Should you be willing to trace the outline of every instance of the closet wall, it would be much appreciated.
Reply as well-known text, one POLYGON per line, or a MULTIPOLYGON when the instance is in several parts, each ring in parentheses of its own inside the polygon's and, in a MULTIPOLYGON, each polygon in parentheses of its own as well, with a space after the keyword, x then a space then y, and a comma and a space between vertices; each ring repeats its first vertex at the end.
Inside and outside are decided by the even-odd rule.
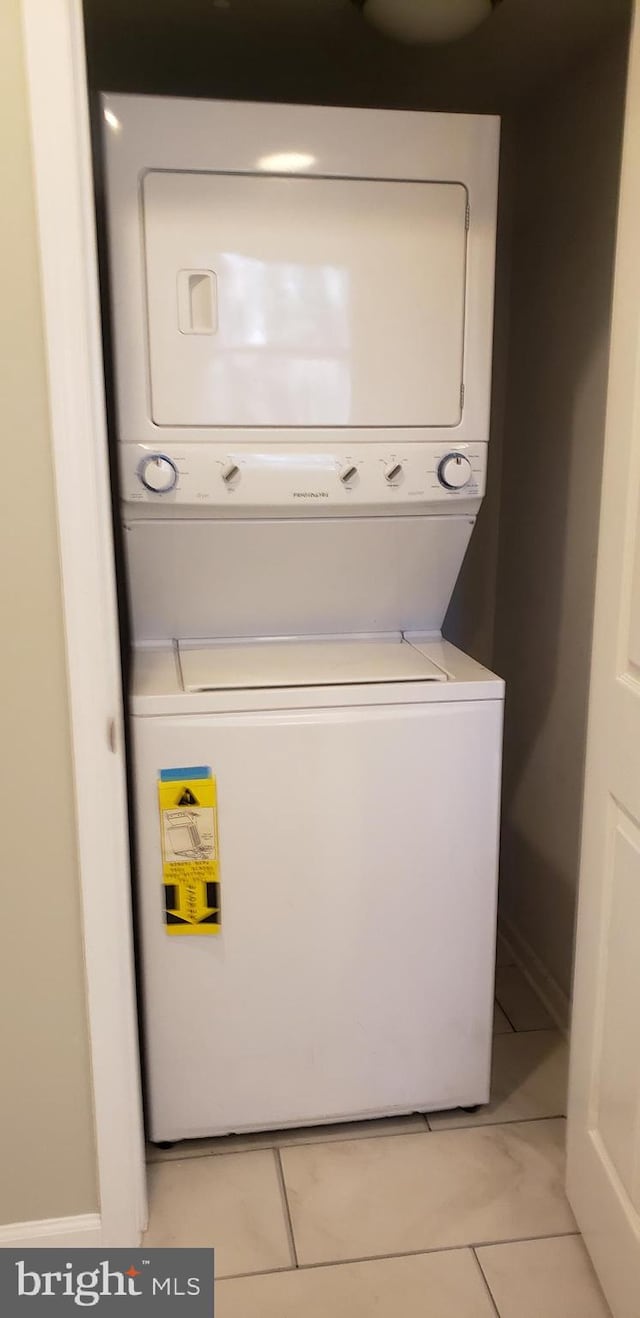
POLYGON ((517 183, 517 143, 513 116, 502 115, 501 130, 498 219, 496 249, 491 413, 486 492, 443 625, 443 634, 453 643, 490 669, 494 668, 494 637, 496 622, 496 587, 501 506, 502 474, 508 375, 511 304, 512 251, 515 195, 517 183))
POLYGON ((515 172, 499 535, 496 583, 493 665, 507 682, 503 791, 501 911, 517 947, 538 974, 548 978, 550 992, 559 1005, 570 995, 576 890, 579 865, 582 790, 605 407, 610 314, 627 44, 626 27, 568 74, 544 88, 510 124, 515 172))

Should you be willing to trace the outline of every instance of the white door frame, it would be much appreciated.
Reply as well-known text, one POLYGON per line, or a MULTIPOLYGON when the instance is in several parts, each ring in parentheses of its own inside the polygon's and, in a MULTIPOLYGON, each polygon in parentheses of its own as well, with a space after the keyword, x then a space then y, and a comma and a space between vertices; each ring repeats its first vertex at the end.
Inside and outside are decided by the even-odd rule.
POLYGON ((613 1315, 637 1318, 640 1287, 640 1058, 637 1025, 637 897, 640 874, 640 691, 638 665, 640 526, 640 247, 638 241, 638 214, 640 207, 640 4, 635 0, 630 46, 613 295, 605 440, 586 757, 568 1115, 567 1182, 569 1198, 613 1315))
POLYGON ((114 552, 113 548, 87 85, 81 0, 21 0, 30 109, 49 391, 49 415, 54 461, 68 679, 96 1138, 101 1244, 137 1246, 147 1217, 131 908, 124 736, 114 552))

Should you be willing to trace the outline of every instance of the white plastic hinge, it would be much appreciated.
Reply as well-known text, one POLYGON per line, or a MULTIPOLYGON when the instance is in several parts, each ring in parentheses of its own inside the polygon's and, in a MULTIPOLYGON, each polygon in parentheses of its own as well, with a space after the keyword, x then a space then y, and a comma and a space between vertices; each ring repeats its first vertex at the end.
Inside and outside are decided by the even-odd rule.
POLYGON ((118 747, 117 722, 115 718, 113 718, 108 720, 107 731, 107 738, 110 751, 116 754, 118 747))

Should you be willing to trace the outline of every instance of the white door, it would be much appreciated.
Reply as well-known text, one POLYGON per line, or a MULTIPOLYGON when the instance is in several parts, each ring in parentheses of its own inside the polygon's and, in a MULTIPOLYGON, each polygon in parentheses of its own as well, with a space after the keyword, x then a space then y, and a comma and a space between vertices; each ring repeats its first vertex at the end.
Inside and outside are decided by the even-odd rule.
POLYGON ((467 233, 466 226, 467 191, 463 184, 156 171, 145 174, 143 186, 152 415, 158 426, 456 426, 461 422, 467 233))
POLYGON ((568 1155, 568 1195, 615 1318, 637 1318, 640 1313, 640 516, 640 25, 636 11, 628 86, 614 298, 603 494, 588 737, 573 1026, 568 1155))

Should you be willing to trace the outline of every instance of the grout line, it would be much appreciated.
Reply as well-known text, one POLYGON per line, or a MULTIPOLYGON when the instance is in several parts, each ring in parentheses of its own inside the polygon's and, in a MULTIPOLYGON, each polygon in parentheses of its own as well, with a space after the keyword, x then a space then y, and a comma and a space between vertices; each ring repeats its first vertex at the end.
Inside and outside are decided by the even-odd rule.
MULTIPOLYGON (((333 1144, 385 1138, 390 1139, 422 1134, 420 1130, 367 1133, 317 1140, 303 1140, 284 1144, 260 1145, 255 1147, 215 1151, 210 1150, 168 1158, 147 1159, 147 1167, 174 1162, 187 1162, 204 1158, 214 1158, 260 1152, 270 1152, 279 1153, 282 1149, 295 1148, 315 1148, 333 1144)), ((498 1117, 494 1120, 465 1124, 444 1125, 430 1126, 429 1115, 436 1116, 434 1112, 417 1114, 424 1121, 427 1133, 438 1134, 512 1124, 527 1124, 538 1121, 559 1120, 566 1120, 566 1113, 562 1112, 528 1117, 498 1117)), ((451 1109, 452 1116, 458 1109, 451 1109)))
MULTIPOLYGON (((560 1038, 564 1038, 563 1034, 556 1024, 552 1022, 548 1025, 522 1028, 513 1028, 513 1032, 516 1034, 549 1033, 557 1034, 560 1038)), ((502 1032, 506 1034, 507 1032, 502 1032)))
MULTIPOLYGON (((536 999, 545 1009, 562 1035, 566 1038, 570 1036, 571 1020, 571 999, 561 987, 533 949, 516 929, 512 927, 514 966, 521 979, 526 983, 536 999)), ((508 938, 509 934, 503 934, 503 938, 508 938)))
POLYGON ((274 1272, 313 1271, 362 1263, 367 1263, 390 1259, 418 1257, 424 1255, 445 1252, 465 1252, 471 1247, 465 1244, 432 1249, 422 1249, 388 1254, 365 1256, 357 1256, 352 1258, 331 1260, 323 1260, 316 1262, 298 1264, 297 1268, 263 1270, 258 1272, 233 1274, 227 1278, 220 1277, 219 1280, 239 1279, 248 1276, 257 1276, 270 1275, 274 1272))
POLYGON ((500 1316, 496 1301, 491 1290, 488 1280, 483 1270, 475 1248, 472 1248, 471 1252, 484 1287, 488 1296, 490 1303, 495 1314, 500 1318, 500 1316))
POLYGON ((471 1247, 465 1244, 432 1249, 422 1249, 388 1254, 365 1256, 357 1256, 352 1258, 331 1260, 323 1260, 316 1262, 298 1264, 296 1269, 290 1268, 267 1269, 256 1272, 232 1274, 226 1277, 219 1277, 219 1281, 226 1280, 239 1279, 249 1276, 262 1276, 271 1275, 275 1272, 313 1271, 362 1263, 370 1263, 389 1259, 410 1258, 440 1253, 466 1252, 471 1247))
POLYGON ((299 1268, 299 1264, 289 1203, 287 1194, 282 1161, 279 1148, 275 1148, 274 1153, 276 1168, 282 1199, 288 1238, 289 1247, 295 1268, 299 1268))
POLYGON ((580 1231, 569 1231, 540 1236, 525 1236, 506 1239, 471 1241, 448 1246, 439 1246, 406 1251, 395 1251, 385 1254, 377 1254, 365 1256, 357 1256, 335 1260, 323 1260, 311 1263, 303 1263, 298 1266, 300 1270, 313 1270, 321 1267, 338 1266, 356 1263, 374 1262, 378 1259, 389 1259, 427 1255, 471 1249, 483 1248, 495 1245, 523 1243, 529 1240, 538 1240, 553 1239, 566 1236, 580 1236, 580 1231))
POLYGON ((475 1242, 471 1247, 475 1250, 479 1250, 496 1246, 531 1242, 552 1240, 560 1238, 575 1237, 581 1237, 581 1231, 577 1229, 561 1232, 543 1233, 542 1235, 517 1237, 505 1239, 498 1239, 490 1241, 475 1242))
MULTIPOLYGON (((332 1144, 364 1139, 391 1138, 400 1138, 407 1135, 423 1133, 419 1130, 409 1128, 408 1130, 380 1131, 364 1131, 358 1134, 338 1135, 317 1139, 305 1139, 266 1143, 258 1143, 245 1147, 230 1149, 210 1149, 194 1152, 165 1156, 169 1151, 160 1151, 160 1156, 146 1157, 148 1167, 159 1163, 185 1161, 207 1157, 217 1157, 264 1151, 312 1146, 316 1147, 323 1144, 332 1144)), ((418 1117, 428 1125, 427 1114, 422 1112, 411 1113, 409 1119, 414 1116, 418 1117)), ((390 1116, 389 1120, 403 1120, 403 1117, 394 1118, 390 1116)), ((372 1118, 372 1121, 381 1120, 386 1118, 372 1118)), ((221 1141, 228 1137, 220 1136, 221 1141)), ((342 1123, 335 1123, 338 1127, 342 1123)))
POLYGON ((243 1273, 223 1274, 215 1273, 215 1286, 222 1282, 257 1277, 266 1277, 276 1275, 295 1273, 298 1269, 288 1265, 271 1268, 264 1268, 253 1272, 243 1273))
POLYGON ((298 1263, 295 1268, 280 1268, 264 1269, 247 1273, 231 1274, 218 1278, 219 1281, 271 1275, 278 1273, 301 1271, 311 1271, 362 1263, 370 1263, 383 1260, 409 1258, 444 1253, 464 1252, 470 1250, 475 1253, 475 1250, 496 1246, 548 1240, 571 1237, 580 1237, 580 1231, 568 1231, 537 1236, 528 1236, 505 1239, 487 1240, 437 1247, 345 1258, 333 1260, 329 1259, 308 1263, 298 1263))
POLYGON ((496 994, 495 1001, 505 1016, 513 1032, 516 1033, 522 1032, 517 1030, 517 1028, 514 1024, 509 1014, 496 994))
POLYGON ((533 1032, 544 1029, 553 1029, 562 1034, 563 1032, 560 1028, 557 1022, 551 1015, 547 1007, 540 997, 537 991, 530 982, 519 966, 515 965, 512 967, 496 967, 496 979, 498 969, 517 969, 520 975, 525 981, 528 987, 531 991, 536 1001, 549 1019, 549 1024, 545 1026, 527 1027, 520 1029, 516 1026, 509 1013, 500 1000, 498 990, 494 990, 494 998, 496 1003, 504 1014, 515 1033, 526 1033, 533 1032))
POLYGON ((461 1124, 458 1117, 453 1125, 438 1124, 434 1127, 428 1126, 432 1134, 447 1133, 451 1131, 474 1130, 513 1124, 528 1124, 536 1122, 555 1120, 566 1120, 566 1113, 560 1112, 528 1117, 519 1116, 515 1117, 498 1117, 494 1120, 487 1120, 473 1124, 473 1116, 469 1116, 469 1124, 461 1124))

